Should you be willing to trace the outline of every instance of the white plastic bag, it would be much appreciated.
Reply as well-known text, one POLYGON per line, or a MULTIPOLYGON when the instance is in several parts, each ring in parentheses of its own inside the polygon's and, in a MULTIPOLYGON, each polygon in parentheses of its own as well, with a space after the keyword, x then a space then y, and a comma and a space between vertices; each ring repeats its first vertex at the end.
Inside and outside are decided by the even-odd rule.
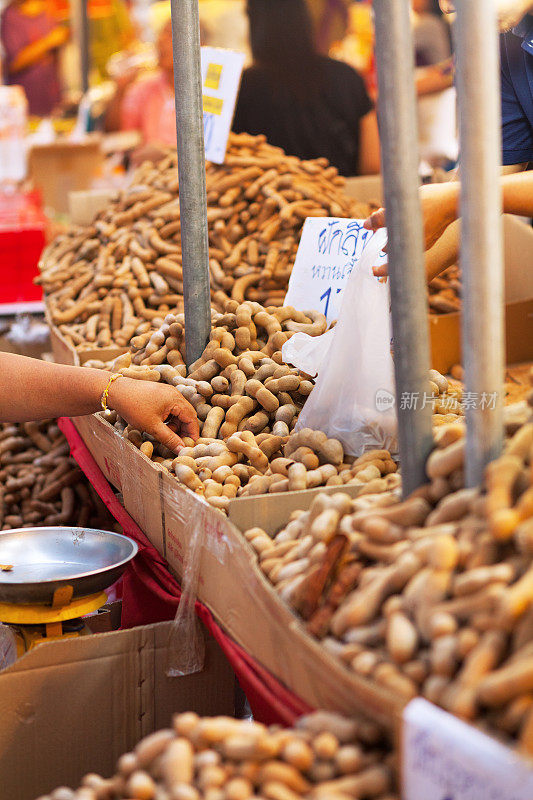
POLYGON ((391 354, 391 334, 388 283, 382 283, 372 274, 372 268, 386 241, 386 230, 381 230, 374 235, 365 248, 358 264, 351 273, 344 292, 339 320, 334 329, 305 343, 300 335, 298 340, 293 336, 283 347, 283 358, 309 374, 319 373, 315 386, 298 419, 297 429, 307 427, 323 431, 330 437, 340 439, 347 453, 357 457, 369 449, 387 449, 393 454, 397 453, 397 422, 395 406, 393 361, 391 354))

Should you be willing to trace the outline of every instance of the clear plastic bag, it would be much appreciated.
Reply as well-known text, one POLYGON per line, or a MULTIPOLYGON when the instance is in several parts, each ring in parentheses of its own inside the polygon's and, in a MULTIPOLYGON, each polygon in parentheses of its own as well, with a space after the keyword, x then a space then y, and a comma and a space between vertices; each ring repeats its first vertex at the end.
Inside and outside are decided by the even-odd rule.
POLYGON ((191 522, 191 533, 188 543, 181 588, 182 592, 176 615, 169 634, 167 653, 167 676, 171 677, 189 675, 200 671, 204 668, 205 654, 205 641, 203 631, 195 611, 195 603, 197 596, 198 584, 205 531, 204 516, 200 508, 197 519, 191 522))
POLYGON ((5 669, 13 664, 17 659, 17 648, 15 635, 11 628, 1 623, 0 624, 0 671, 5 669))
POLYGON ((386 241, 386 230, 375 233, 365 248, 358 264, 351 274, 344 290, 341 310, 338 322, 333 330, 306 343, 302 339, 303 334, 295 341, 293 336, 283 347, 283 358, 309 374, 319 373, 316 384, 298 419, 297 430, 306 427, 324 431, 330 437, 340 439, 347 453, 357 457, 369 449, 387 449, 393 454, 397 453, 397 422, 395 405, 393 361, 391 351, 390 305, 388 283, 381 282, 373 275, 372 268, 386 241))

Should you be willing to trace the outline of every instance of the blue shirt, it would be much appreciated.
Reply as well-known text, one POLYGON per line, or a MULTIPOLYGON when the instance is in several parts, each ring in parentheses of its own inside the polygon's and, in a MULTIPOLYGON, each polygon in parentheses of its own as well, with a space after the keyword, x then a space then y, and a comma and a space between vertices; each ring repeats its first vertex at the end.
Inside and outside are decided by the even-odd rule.
POLYGON ((502 34, 500 38, 501 52, 501 91, 502 113, 502 165, 518 164, 533 161, 533 14, 527 14, 513 30, 502 34))

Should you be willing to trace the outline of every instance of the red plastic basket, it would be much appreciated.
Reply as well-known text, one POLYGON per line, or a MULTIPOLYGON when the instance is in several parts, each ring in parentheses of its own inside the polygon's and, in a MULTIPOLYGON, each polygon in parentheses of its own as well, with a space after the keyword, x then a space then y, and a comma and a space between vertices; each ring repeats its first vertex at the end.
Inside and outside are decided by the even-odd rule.
POLYGON ((42 288, 34 285, 33 280, 38 275, 38 262, 45 244, 45 235, 46 219, 40 207, 40 199, 37 193, 0 195, 0 305, 21 302, 34 302, 42 299, 42 288))

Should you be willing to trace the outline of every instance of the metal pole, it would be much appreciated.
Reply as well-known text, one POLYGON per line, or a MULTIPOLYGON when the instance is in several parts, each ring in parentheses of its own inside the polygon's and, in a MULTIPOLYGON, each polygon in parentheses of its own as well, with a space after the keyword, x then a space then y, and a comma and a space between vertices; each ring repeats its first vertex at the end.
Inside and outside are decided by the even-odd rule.
POLYGON ((431 422, 431 404, 425 401, 428 390, 429 342, 427 315, 427 293, 424 267, 422 222, 418 192, 418 145, 413 46, 409 13, 410 0, 374 0, 376 51, 379 99, 378 103, 385 202, 387 212, 389 273, 390 281, 396 389, 403 495, 407 496, 426 481, 425 463, 433 445, 431 422))
POLYGON ((461 155, 461 204, 462 226, 460 262, 462 271, 463 297, 462 345, 467 397, 466 418, 467 423, 466 486, 477 486, 482 480, 486 464, 500 454, 503 440, 502 409, 502 388, 504 368, 503 287, 501 215, 501 199, 499 185, 499 172, 501 161, 501 126, 499 88, 499 57, 495 5, 493 0, 463 0, 457 4, 457 21, 455 26, 457 65, 456 85, 458 94, 461 155))
POLYGON ((178 163, 185 323, 186 360, 188 366, 200 357, 207 343, 211 326, 208 235, 202 93, 201 82, 200 35, 198 0, 171 0, 178 163))
POLYGON ((87 5, 88 0, 80 0, 79 6, 80 20, 79 33, 80 31, 80 57, 81 79, 82 91, 84 95, 88 91, 89 87, 90 54, 89 35, 89 25, 87 5))

